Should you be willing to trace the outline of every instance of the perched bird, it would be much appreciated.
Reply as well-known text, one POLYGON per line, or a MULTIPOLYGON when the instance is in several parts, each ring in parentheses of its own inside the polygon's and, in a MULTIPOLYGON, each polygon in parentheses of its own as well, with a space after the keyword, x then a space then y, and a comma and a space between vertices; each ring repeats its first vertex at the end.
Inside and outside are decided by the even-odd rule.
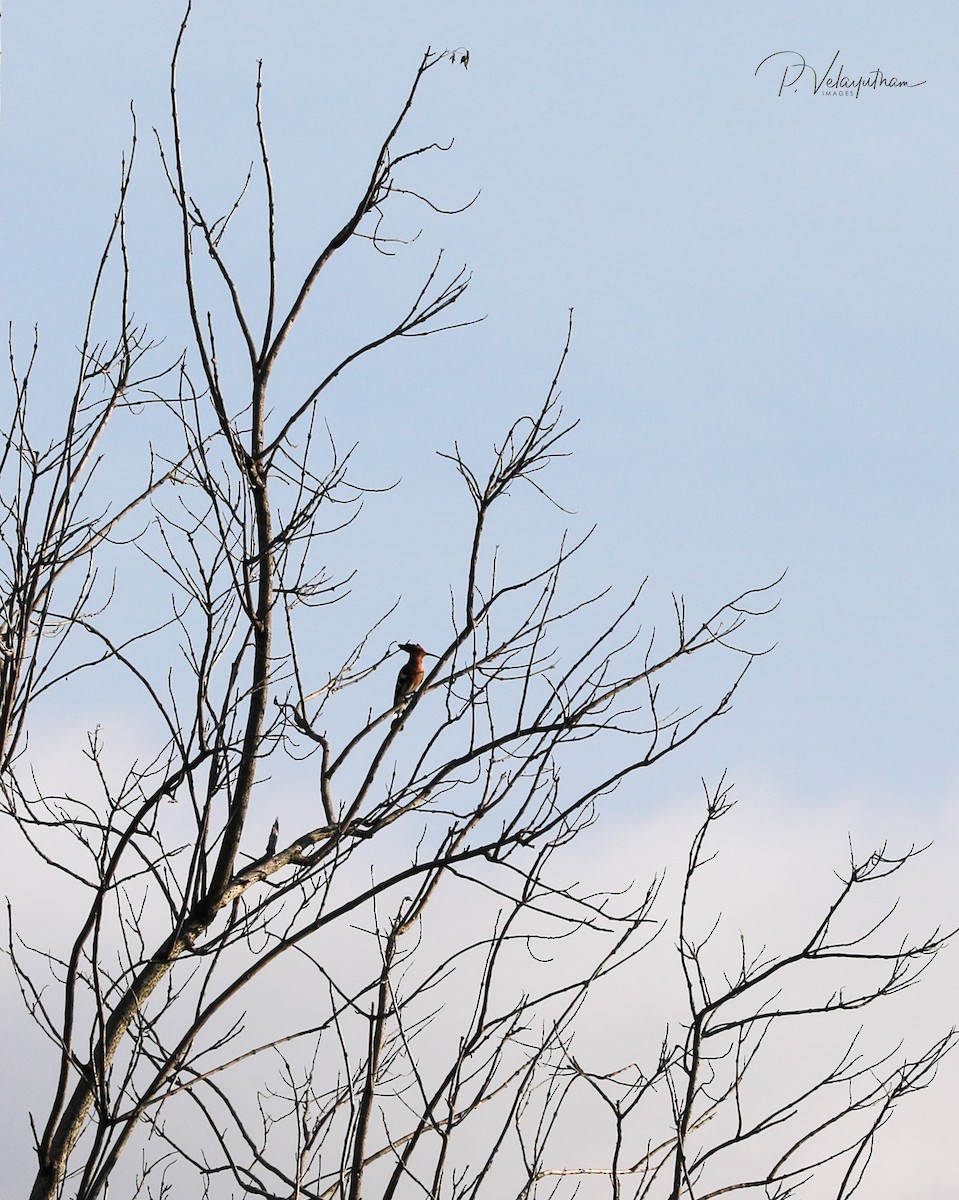
MULTIPOLYGON (((422 682, 424 674, 423 660, 426 652, 422 646, 414 643, 403 643, 398 647, 409 655, 408 660, 400 670, 397 678, 394 695, 394 707, 401 705, 413 694, 422 682)), ((393 722, 395 727, 398 722, 393 722)))

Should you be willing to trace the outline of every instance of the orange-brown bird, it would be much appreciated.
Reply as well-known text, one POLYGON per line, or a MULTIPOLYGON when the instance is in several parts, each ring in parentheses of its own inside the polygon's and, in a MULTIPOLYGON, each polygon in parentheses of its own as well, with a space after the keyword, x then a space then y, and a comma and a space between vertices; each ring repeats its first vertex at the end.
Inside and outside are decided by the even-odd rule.
POLYGON ((424 674, 423 660, 426 652, 422 646, 414 643, 402 643, 398 648, 408 653, 409 658, 399 671, 394 692, 394 707, 399 706, 413 694, 422 682, 424 674))

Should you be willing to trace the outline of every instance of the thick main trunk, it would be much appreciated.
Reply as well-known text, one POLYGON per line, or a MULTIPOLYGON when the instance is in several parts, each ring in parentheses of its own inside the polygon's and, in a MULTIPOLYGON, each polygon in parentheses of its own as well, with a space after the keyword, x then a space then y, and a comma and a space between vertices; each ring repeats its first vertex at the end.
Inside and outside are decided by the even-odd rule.
POLYGON ((81 1075, 72 1094, 59 1115, 53 1113, 39 1151, 40 1166, 29 1200, 55 1200, 58 1189, 66 1173, 70 1156, 85 1126, 94 1098, 97 1079, 102 1077, 112 1062, 121 1041, 138 1011, 182 954, 191 949, 210 922, 193 919, 187 928, 171 936, 139 974, 115 1007, 105 1027, 102 1048, 97 1060, 81 1075))

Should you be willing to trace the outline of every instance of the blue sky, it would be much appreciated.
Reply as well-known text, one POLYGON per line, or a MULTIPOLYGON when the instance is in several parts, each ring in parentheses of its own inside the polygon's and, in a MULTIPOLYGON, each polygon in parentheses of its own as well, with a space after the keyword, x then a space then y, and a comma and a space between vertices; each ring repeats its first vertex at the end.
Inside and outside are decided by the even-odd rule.
MULTIPOLYGON (((255 152, 251 114, 257 58, 264 60, 266 130, 278 183, 284 286, 347 208, 426 46, 469 48, 470 67, 432 72, 415 119, 415 132, 455 146, 418 167, 412 184, 452 208, 481 193, 464 216, 438 217, 409 205, 397 225, 423 235, 390 270, 358 253, 316 301, 317 326, 291 347, 290 386, 404 295, 439 248, 474 272, 462 315, 487 317, 480 326, 397 348, 347 378, 332 397, 329 420, 373 484, 404 477, 385 517, 371 514, 365 564, 344 643, 382 611, 389 582, 403 595, 397 636, 424 640, 445 617, 446 581, 460 558, 467 510, 436 450, 459 443, 480 452, 545 393, 573 307, 576 328, 563 391, 568 416, 580 419, 572 458, 558 465, 551 487, 578 532, 599 523, 572 583, 586 591, 598 576, 626 593, 648 575, 651 612, 661 617, 676 590, 697 610, 786 571, 781 606, 756 637, 778 645, 754 670, 734 709, 642 794, 646 812, 678 806, 693 820, 699 778, 727 769, 739 783, 745 843, 756 848, 807 823, 840 866, 846 835, 937 841, 917 890, 921 914, 956 923, 957 675, 957 245, 958 9, 951 3, 533 3, 328 3, 323 0, 198 0, 184 59, 182 104, 193 175, 212 212, 229 205, 255 152), (779 96, 776 70, 756 66, 775 50, 797 51, 823 70, 837 53, 851 76, 880 70, 923 85, 845 96, 812 95, 811 85, 779 96), (406 553, 413 536, 430 547, 430 571, 406 553)), ((70 357, 135 107, 142 141, 130 231, 137 310, 175 345, 182 339, 173 209, 158 166, 151 127, 168 132, 166 77, 180 6, 135 0, 73 4, 18 0, 3 5, 1 310, 25 345, 37 321, 44 353, 39 378, 53 382, 70 357)), ((558 514, 529 497, 513 544, 525 555, 559 535, 558 514)), ((641 819, 619 799, 607 814, 612 828, 633 829, 641 819)), ((916 1200, 938 1200, 943 1177, 932 1177, 916 1200)), ((943 997, 955 956, 928 986, 943 997)), ((253 257, 237 265, 251 289, 257 281, 253 257)))

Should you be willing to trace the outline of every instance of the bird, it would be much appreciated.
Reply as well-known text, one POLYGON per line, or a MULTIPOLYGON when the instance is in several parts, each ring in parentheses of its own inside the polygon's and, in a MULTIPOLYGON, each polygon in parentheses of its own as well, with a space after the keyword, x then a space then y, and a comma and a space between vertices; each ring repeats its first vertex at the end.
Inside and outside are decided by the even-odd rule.
MULTIPOLYGON (((426 652, 421 645, 414 643, 402 643, 398 647, 409 655, 408 661, 403 665, 398 674, 395 687, 393 704, 394 708, 399 706, 411 697, 423 680, 424 672, 423 660, 426 652)), ((398 719, 394 723, 394 729, 399 723, 398 719)))

